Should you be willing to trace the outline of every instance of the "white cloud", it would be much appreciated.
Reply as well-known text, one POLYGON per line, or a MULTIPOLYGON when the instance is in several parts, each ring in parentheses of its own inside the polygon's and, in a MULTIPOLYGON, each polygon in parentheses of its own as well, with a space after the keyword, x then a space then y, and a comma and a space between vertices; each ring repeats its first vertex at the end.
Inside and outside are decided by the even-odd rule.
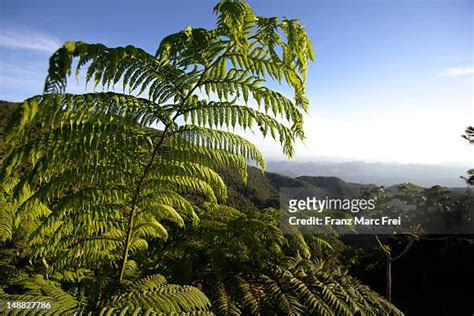
POLYGON ((8 30, 4 29, 0 31, 0 46, 11 48, 24 49, 28 49, 46 52, 50 53, 54 51, 61 46, 61 41, 49 35, 43 33, 33 32, 25 30, 8 30))
MULTIPOLYGON (((461 136, 465 127, 469 125, 470 114, 459 112, 447 112, 441 109, 433 109, 429 112, 410 110, 399 110, 395 112, 384 111, 371 115, 364 112, 357 115, 341 113, 337 116, 326 117, 317 115, 305 117, 305 132, 307 137, 305 144, 297 143, 294 160, 309 161, 326 157, 337 157, 343 160, 362 160, 370 162, 389 162, 442 164, 448 162, 471 163, 474 150, 461 136)), ((245 133, 245 137, 257 145, 267 159, 280 160, 284 159, 278 143, 245 133)))
POLYGON ((455 67, 447 69, 441 72, 441 76, 455 77, 459 76, 472 75, 474 74, 474 67, 472 66, 461 66, 459 67, 455 67))

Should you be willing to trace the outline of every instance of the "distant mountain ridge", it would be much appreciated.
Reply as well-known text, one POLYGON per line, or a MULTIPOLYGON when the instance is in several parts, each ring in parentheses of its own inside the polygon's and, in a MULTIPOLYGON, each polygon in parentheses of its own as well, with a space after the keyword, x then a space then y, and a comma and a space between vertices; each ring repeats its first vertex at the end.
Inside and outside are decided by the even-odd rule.
MULTIPOLYGON (((253 211, 270 207, 280 208, 280 193, 285 194, 286 189, 291 188, 299 189, 316 197, 322 198, 351 199, 360 198, 363 194, 368 192, 377 187, 375 184, 363 184, 347 182, 337 177, 312 176, 289 177, 277 173, 267 172, 262 173, 262 171, 254 167, 249 167, 247 183, 245 185, 236 169, 230 168, 219 172, 223 178, 227 185, 228 193, 228 198, 223 203, 243 211, 253 211), (285 190, 280 192, 281 188, 285 190)), ((448 187, 447 190, 454 196, 458 196, 466 193, 466 187, 459 186, 457 187, 448 187)), ((386 186, 387 190, 393 193, 397 192, 400 183, 386 186)), ((470 192, 474 193, 474 189, 470 188, 470 192)))
POLYGON ((326 162, 322 161, 308 162, 278 161, 267 161, 267 171, 277 173, 291 177, 312 176, 338 177, 345 181, 366 184, 372 184, 388 186, 408 182, 416 184, 423 187, 430 187, 435 185, 439 185, 449 187, 466 187, 465 182, 459 177, 466 174, 467 167, 454 167, 439 165, 407 164, 385 163, 368 163, 360 161, 344 162, 326 162))

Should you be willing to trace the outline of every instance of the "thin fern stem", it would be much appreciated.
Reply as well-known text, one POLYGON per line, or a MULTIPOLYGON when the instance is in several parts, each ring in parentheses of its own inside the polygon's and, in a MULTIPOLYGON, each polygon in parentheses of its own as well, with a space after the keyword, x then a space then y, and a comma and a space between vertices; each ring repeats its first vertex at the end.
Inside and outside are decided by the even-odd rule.
POLYGON ((128 258, 128 255, 133 232, 134 219, 136 212, 136 205, 139 199, 140 193, 142 189, 143 183, 151 167, 152 166, 161 146, 166 138, 168 132, 171 126, 173 126, 177 118, 182 114, 181 109, 187 100, 202 82, 203 79, 208 70, 212 68, 220 59, 224 58, 234 45, 233 44, 228 47, 224 53, 213 61, 209 66, 205 66, 205 68, 199 79, 193 87, 183 99, 174 116, 165 126, 161 135, 160 139, 154 148, 151 157, 144 170, 139 180, 132 200, 130 216, 128 217, 127 233, 125 242, 123 255, 120 267, 120 271, 118 281, 122 284, 128 258))

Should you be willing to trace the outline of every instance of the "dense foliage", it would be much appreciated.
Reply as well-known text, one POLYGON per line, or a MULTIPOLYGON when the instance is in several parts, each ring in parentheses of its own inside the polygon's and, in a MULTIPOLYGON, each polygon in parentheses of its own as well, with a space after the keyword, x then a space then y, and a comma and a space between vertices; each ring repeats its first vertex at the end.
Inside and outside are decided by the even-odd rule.
MULTIPOLYGON (((329 246, 326 240, 296 234, 284 236, 277 226, 278 216, 270 210, 248 215, 231 208, 218 205, 227 198, 227 188, 217 169, 234 166, 246 180, 248 160, 263 168, 264 162, 257 148, 233 130, 255 130, 278 141, 288 156, 293 154, 295 141, 303 138, 303 116, 308 104, 304 90, 308 63, 314 56, 306 33, 297 20, 257 17, 245 2, 227 1, 216 5, 217 27, 211 30, 191 27, 163 39, 154 55, 132 46, 111 48, 98 44, 68 42, 51 57, 44 94, 24 101, 13 115, 2 136, 7 154, 2 158, 0 228, 3 276, 0 298, 5 301, 32 301, 53 302, 46 313, 158 314, 289 314, 362 315, 401 314, 396 308, 372 291, 338 269, 318 261, 318 252, 329 246), (77 74, 85 68, 86 78, 103 91, 77 95, 66 93, 67 81, 75 62, 77 74), (276 82, 285 82, 294 91, 292 99, 269 87, 276 82), (194 262, 188 277, 180 280, 180 272, 194 262), (112 90, 117 84, 123 87, 122 94, 112 90), (169 285, 167 277, 178 283, 169 285)), ((2 312, 17 312, 2 304, 2 312)))

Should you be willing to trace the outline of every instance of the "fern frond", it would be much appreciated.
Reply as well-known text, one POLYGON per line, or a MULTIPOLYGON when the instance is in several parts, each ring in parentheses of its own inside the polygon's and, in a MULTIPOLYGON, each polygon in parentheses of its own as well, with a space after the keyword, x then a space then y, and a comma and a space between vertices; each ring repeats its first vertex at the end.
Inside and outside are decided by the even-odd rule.
MULTIPOLYGON (((47 315, 64 314, 74 314, 79 312, 80 308, 80 304, 77 299, 51 282, 44 279, 42 276, 37 275, 24 283, 25 290, 25 294, 10 294, 0 291, 0 299, 7 301, 42 302, 49 303, 50 308, 44 309, 23 310, 35 313, 39 311, 43 314, 47 315)), ((8 310, 6 304, 2 304, 0 307, 0 312, 4 313, 4 315, 17 315, 21 310, 17 309, 12 309, 8 310)))
POLYGON ((156 313, 183 313, 204 312, 209 311, 210 306, 210 302, 204 294, 196 288, 189 286, 183 286, 167 284, 166 280, 160 275, 153 275, 137 282, 133 284, 129 290, 124 294, 113 296, 106 304, 108 308, 112 307, 118 310, 126 309, 133 309, 140 308, 149 310, 156 313))

